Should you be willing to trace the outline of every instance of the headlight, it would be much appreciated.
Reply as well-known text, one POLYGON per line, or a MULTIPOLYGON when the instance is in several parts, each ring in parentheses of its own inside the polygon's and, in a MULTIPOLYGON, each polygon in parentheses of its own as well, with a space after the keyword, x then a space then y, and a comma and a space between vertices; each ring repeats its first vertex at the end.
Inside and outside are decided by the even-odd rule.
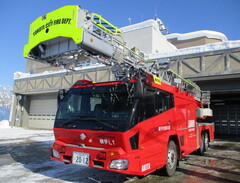
POLYGON ((53 153, 53 157, 60 159, 60 155, 59 155, 58 151, 57 151, 53 149, 52 151, 53 153))
POLYGON ((116 160, 112 160, 110 164, 110 168, 113 169, 124 170, 128 168, 128 160, 126 159, 118 159, 116 160))

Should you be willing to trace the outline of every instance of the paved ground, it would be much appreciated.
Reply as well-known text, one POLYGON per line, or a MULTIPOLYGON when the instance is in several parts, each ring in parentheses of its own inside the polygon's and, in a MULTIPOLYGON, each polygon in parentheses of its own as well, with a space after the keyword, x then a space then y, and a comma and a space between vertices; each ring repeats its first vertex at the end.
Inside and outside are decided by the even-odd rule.
POLYGON ((204 182, 215 183, 219 182, 224 183, 240 183, 240 142, 217 140, 211 144, 210 150, 206 154, 204 157, 193 155, 189 155, 186 161, 181 161, 180 166, 174 176, 169 178, 169 177, 160 176, 156 173, 147 176, 142 178, 131 176, 126 177, 125 175, 89 168, 72 165, 66 165, 60 162, 53 161, 49 159, 50 146, 54 140, 52 131, 45 131, 27 130, 19 128, 0 128, 0 182, 12 183, 19 182, 53 182, 60 183, 64 182, 105 183, 118 183, 122 182, 129 183, 144 183, 163 182, 174 183, 178 182, 191 183, 200 183, 204 182))

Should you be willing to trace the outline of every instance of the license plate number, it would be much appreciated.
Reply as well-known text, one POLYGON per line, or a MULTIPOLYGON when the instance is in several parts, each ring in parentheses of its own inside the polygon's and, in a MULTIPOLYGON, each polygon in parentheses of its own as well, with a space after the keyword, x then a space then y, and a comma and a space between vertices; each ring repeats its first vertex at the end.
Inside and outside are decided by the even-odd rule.
POLYGON ((78 165, 85 166, 89 166, 89 155, 88 153, 74 152, 73 151, 72 163, 78 165))

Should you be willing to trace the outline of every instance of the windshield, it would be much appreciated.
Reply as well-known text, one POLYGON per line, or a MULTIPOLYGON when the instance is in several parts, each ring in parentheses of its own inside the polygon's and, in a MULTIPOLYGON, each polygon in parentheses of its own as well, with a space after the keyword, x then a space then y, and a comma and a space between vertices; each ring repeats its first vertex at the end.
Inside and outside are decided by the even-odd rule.
POLYGON ((55 124, 54 128, 71 128, 91 130, 116 131, 126 131, 129 123, 130 116, 133 106, 132 88, 132 84, 116 84, 112 85, 107 85, 103 86, 99 85, 86 87, 74 88, 69 90, 69 91, 60 104, 58 110, 56 117, 55 124))

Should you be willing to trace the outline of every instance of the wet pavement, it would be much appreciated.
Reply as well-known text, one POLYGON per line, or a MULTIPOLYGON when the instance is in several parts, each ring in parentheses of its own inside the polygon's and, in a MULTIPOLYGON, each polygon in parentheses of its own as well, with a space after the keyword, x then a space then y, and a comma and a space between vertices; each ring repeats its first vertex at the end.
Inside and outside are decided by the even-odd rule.
POLYGON ((204 156, 200 156, 192 154, 187 156, 186 161, 180 161, 180 165, 177 169, 176 174, 172 177, 167 177, 155 175, 149 175, 141 179, 136 178, 136 180, 132 181, 128 181, 126 182, 137 183, 163 182, 174 183, 178 182, 180 183, 184 182, 185 183, 200 183, 204 182, 211 183, 240 183, 240 142, 236 142, 226 141, 216 139, 215 141, 211 143, 210 149, 206 152, 204 156))
MULTIPOLYGON (((200 183, 204 182, 211 183, 240 183, 240 142, 238 141, 220 140, 218 139, 211 143, 210 149, 205 154, 205 156, 200 156, 193 154, 187 156, 186 160, 180 161, 180 165, 173 177, 166 177, 161 175, 161 171, 157 171, 145 177, 129 176, 116 173, 73 165, 66 165, 61 162, 53 161, 49 159, 50 147, 53 141, 53 134, 45 131, 44 132, 34 133, 26 137, 22 136, 9 139, 5 138, 1 138, 1 128, 0 130, 0 182, 57 182, 61 182, 108 183, 118 183, 122 182, 129 183, 156 183, 160 182, 171 183, 200 183)), ((12 129, 7 129, 10 133, 12 129)))

